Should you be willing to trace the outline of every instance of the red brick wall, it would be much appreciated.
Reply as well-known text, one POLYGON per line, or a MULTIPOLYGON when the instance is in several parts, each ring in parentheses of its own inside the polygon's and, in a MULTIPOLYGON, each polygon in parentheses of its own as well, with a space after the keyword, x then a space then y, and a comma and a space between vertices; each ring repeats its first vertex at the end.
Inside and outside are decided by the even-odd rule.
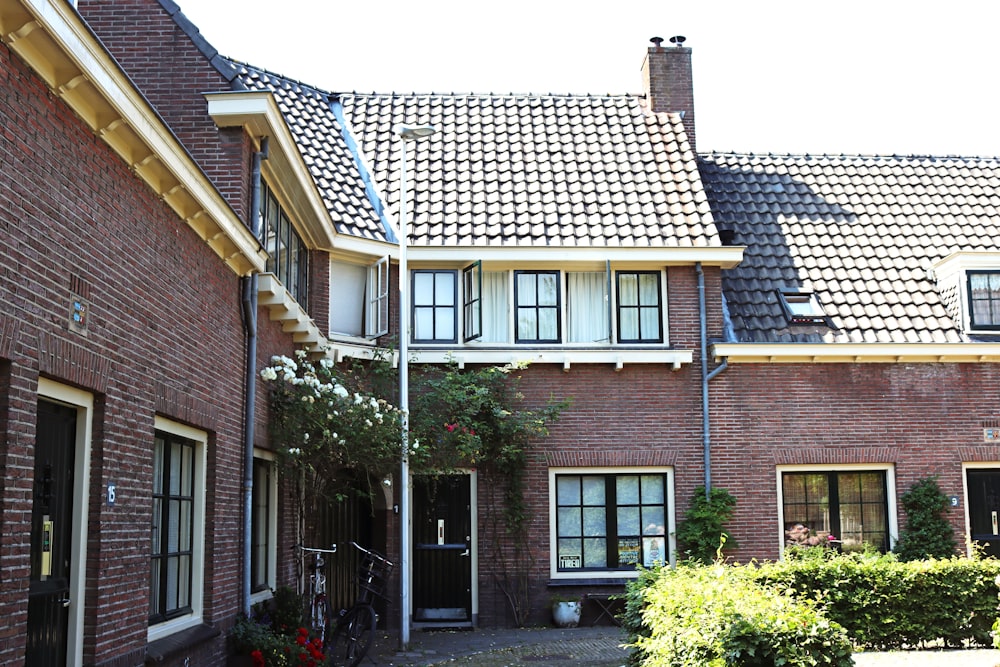
MULTIPOLYGON (((779 546, 776 465, 802 464, 877 463, 894 465, 897 498, 919 479, 936 474, 944 494, 959 496, 962 505, 946 513, 956 532, 956 543, 963 549, 965 530, 962 462, 1000 461, 1000 447, 983 443, 982 422, 997 419, 1000 394, 1000 371, 991 364, 795 364, 755 365, 734 364, 712 382, 713 480, 736 496, 738 503, 732 529, 740 545, 736 558, 776 558, 779 546)), ((899 528, 905 527, 905 515, 899 506, 899 528)))
MULTIPOLYGON (((681 518, 696 487, 704 482, 700 369, 700 344, 697 275, 693 267, 670 267, 668 274, 669 335, 672 348, 695 351, 693 362, 675 371, 667 364, 627 364, 618 372, 612 364, 579 364, 566 371, 559 365, 534 364, 522 373, 519 387, 525 395, 525 406, 540 406, 552 397, 572 401, 550 430, 550 435, 535 444, 527 473, 526 493, 534 566, 531 577, 534 623, 548 623, 550 537, 549 516, 549 468, 561 466, 672 466, 675 471, 675 515, 681 518)), ((481 479, 479 496, 480 518, 480 620, 483 625, 504 625, 512 622, 507 602, 494 583, 489 558, 495 549, 487 523, 490 512, 495 510, 489 480, 481 479)), ((706 305, 709 337, 718 337, 722 330, 721 304, 718 268, 705 267, 706 305)))
POLYGON ((649 109, 655 112, 683 113, 683 124, 692 151, 696 150, 696 140, 694 106, 693 82, 691 58, 692 49, 683 47, 676 47, 668 43, 661 47, 649 47, 642 67, 643 83, 649 109))
POLYGON ((249 193, 249 146, 247 137, 240 128, 218 130, 207 113, 205 93, 231 90, 231 84, 196 47, 157 0, 80 0, 77 5, 80 12, 107 47, 234 209, 246 221, 248 213, 249 193))
MULTIPOLYGON (((146 647, 151 506, 151 447, 155 414, 186 423, 209 433, 205 622, 224 629, 232 622, 239 606, 242 515, 242 423, 244 351, 239 278, 104 144, 38 81, 8 49, 0 44, 0 174, 0 221, 5 241, 0 246, 0 260, 7 270, 0 274, 0 427, 0 463, 5 473, 0 484, 0 563, 6 583, 0 595, 0 663, 17 665, 23 658, 27 600, 37 377, 41 374, 95 394, 86 579, 84 658, 87 665, 141 664, 146 647), (90 305, 87 334, 72 333, 67 325, 71 291, 85 291, 90 305), (101 491, 110 480, 118 484, 117 505, 108 508, 101 491)), ((176 664, 221 664, 223 638, 178 655, 176 664)), ((260 356, 293 348, 262 312, 258 319, 266 345, 260 356)), ((242 180, 245 162, 239 161, 230 171, 242 180)), ((259 419, 257 433, 266 433, 266 421, 259 419)))

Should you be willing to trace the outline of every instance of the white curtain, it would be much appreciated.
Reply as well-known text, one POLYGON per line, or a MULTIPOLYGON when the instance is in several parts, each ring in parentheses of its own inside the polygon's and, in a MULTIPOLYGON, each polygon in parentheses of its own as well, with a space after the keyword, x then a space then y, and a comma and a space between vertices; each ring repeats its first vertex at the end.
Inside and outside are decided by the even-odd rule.
POLYGON ((509 336, 508 316, 509 308, 508 283, 508 271, 482 271, 481 301, 483 329, 480 341, 490 343, 510 343, 509 336))
POLYGON ((566 274, 568 302, 567 309, 568 331, 568 343, 609 343, 609 335, 607 292, 607 274, 603 272, 572 272, 566 274))

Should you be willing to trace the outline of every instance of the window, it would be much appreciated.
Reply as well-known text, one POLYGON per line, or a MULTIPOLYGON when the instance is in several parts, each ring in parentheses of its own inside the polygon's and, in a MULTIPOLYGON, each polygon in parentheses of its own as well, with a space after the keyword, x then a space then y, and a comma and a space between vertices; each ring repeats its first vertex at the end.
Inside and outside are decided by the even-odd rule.
POLYGON ((666 472, 610 472, 606 473, 554 474, 555 572, 564 574, 617 571, 633 573, 638 565, 651 566, 655 563, 669 563, 670 549, 668 537, 671 531, 668 514, 669 478, 666 472))
POLYGON ((329 330, 331 334, 370 338, 376 338, 387 333, 389 326, 389 298, 390 290, 389 257, 385 255, 370 265, 361 265, 335 260, 330 260, 329 319, 329 330))
POLYGON ((1000 328, 1000 272, 971 270, 968 273, 968 295, 970 307, 970 326, 974 329, 995 329, 1000 328))
POLYGON ((269 255, 265 270, 274 274, 303 309, 307 309, 308 279, 308 252, 306 246, 294 229, 289 219, 268 186, 263 184, 262 189, 261 218, 263 222, 263 236, 264 246, 269 255))
POLYGON ((509 321, 509 271, 483 271, 481 275, 482 315, 482 334, 479 341, 489 343, 506 343, 510 342, 509 321))
POLYGON ((811 292, 802 292, 791 290, 779 290, 778 295, 786 315, 791 324, 829 324, 826 314, 816 295, 811 292))
POLYGON ((516 330, 515 343, 560 343, 560 288, 558 271, 515 271, 515 286, 516 330))
POLYGON ((157 431, 154 438, 151 573, 150 623, 157 623, 191 612, 192 582, 195 520, 195 443, 188 439, 157 431))
POLYGON ((452 343, 457 342, 457 272, 452 270, 414 270, 412 274, 413 326, 413 342, 452 343))
POLYGON ((205 503, 206 437, 205 432, 156 416, 153 439, 149 617, 149 641, 153 641, 201 622, 203 600, 205 503))
POLYGON ((481 262, 477 262, 463 270, 463 322, 464 326, 463 337, 464 341, 474 340, 483 336, 482 287, 482 275, 481 262))
POLYGON ((366 292, 368 304, 367 315, 365 322, 365 335, 371 339, 388 333, 389 323, 389 257, 385 256, 369 267, 366 288, 366 292))
POLYGON ((608 323, 608 308, 607 289, 608 277, 605 272, 570 272, 566 274, 567 288, 567 343, 602 343, 606 344, 610 342, 610 333, 608 323))
POLYGON ((276 574, 277 510, 276 506, 277 482, 273 461, 255 456, 253 462, 253 482, 251 514, 251 590, 253 594, 268 593, 276 587, 276 574))
POLYGON ((840 540, 843 551, 860 551, 866 543, 884 552, 889 550, 889 517, 887 475, 885 470, 833 470, 821 471, 783 472, 781 477, 783 520, 787 546, 789 542, 787 531, 795 531, 799 523, 809 530, 809 534, 825 539, 828 535, 840 540))
POLYGON ((618 320, 618 343, 661 343, 663 339, 661 327, 662 318, 661 303, 661 285, 659 272, 644 271, 616 272, 618 320))

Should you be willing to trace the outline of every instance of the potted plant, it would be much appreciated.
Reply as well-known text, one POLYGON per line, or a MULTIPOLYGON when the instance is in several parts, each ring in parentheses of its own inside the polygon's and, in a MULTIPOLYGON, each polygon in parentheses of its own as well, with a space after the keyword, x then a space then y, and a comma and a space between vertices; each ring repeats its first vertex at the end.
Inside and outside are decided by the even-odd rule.
POLYGON ((557 627, 564 628, 568 628, 577 627, 580 621, 582 610, 582 601, 579 596, 553 596, 551 603, 552 618, 553 622, 557 627))

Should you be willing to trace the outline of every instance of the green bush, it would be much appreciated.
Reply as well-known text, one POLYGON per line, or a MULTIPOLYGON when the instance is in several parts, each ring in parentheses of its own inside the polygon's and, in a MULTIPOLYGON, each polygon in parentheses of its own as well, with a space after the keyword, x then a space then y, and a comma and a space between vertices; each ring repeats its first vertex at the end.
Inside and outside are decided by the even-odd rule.
POLYGON ((703 486, 696 489, 684 518, 677 527, 676 534, 680 559, 708 565, 713 562, 723 546, 734 548, 738 545, 728 532, 724 530, 724 526, 732 516, 737 500, 723 488, 712 488, 707 495, 703 486))
POLYGON ((912 485, 908 491, 901 496, 901 501, 907 515, 907 524, 893 550, 901 560, 907 561, 928 558, 948 558, 956 554, 956 545, 953 528, 944 515, 949 506, 949 500, 937 484, 936 478, 930 477, 921 480, 912 485))
POLYGON ((901 562, 892 555, 863 553, 828 557, 807 558, 792 557, 780 562, 763 564, 752 572, 759 583, 793 591, 799 596, 817 601, 829 618, 845 628, 855 646, 878 650, 920 646, 941 640, 948 646, 970 645, 991 646, 990 631, 997 614, 997 575, 1000 571, 1000 560, 957 558, 901 562))
POLYGON ((789 667, 827 665, 842 667, 853 665, 850 643, 843 629, 823 616, 816 603, 806 598, 798 598, 755 582, 747 567, 685 564, 677 568, 643 572, 637 581, 628 586, 623 624, 629 634, 632 650, 629 661, 633 665, 670 665, 674 667, 754 667, 785 665, 789 667))

